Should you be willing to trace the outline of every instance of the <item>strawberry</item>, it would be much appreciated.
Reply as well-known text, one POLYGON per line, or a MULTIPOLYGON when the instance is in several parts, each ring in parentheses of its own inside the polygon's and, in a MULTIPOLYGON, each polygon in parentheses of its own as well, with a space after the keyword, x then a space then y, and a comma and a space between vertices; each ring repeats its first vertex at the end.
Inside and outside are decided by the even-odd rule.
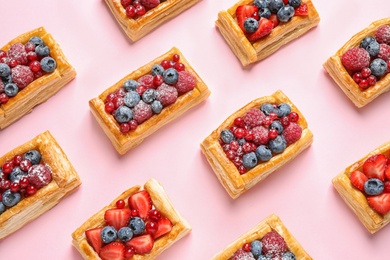
POLYGON ((368 203, 370 206, 372 208, 379 213, 384 215, 385 214, 390 211, 390 193, 382 193, 382 194, 375 196, 371 196, 367 198, 368 203))
POLYGON ((378 178, 379 180, 384 181, 385 177, 385 170, 387 161, 387 157, 385 155, 381 154, 377 154, 367 158, 363 165, 363 173, 369 178, 378 178))
POLYGON ((357 170, 351 173, 350 178, 352 185, 356 188, 361 191, 364 191, 364 183, 368 180, 367 176, 362 173, 362 172, 357 170))
MULTIPOLYGON (((387 165, 385 171, 385 173, 384 173, 387 180, 390 180, 390 165, 388 164, 387 165)), ((390 162, 390 160, 388 160, 388 163, 390 162)))
POLYGON ((271 32, 273 28, 273 22, 267 19, 262 17, 261 19, 260 17, 259 25, 258 29, 254 32, 250 34, 247 35, 248 40, 252 42, 257 40, 271 33, 271 32))
POLYGON ((171 222, 168 218, 163 217, 158 220, 158 228, 156 232, 154 234, 154 239, 156 239, 161 236, 171 231, 173 226, 171 222))
POLYGON ((154 243, 154 241, 151 235, 149 234, 144 235, 135 237, 134 237, 129 241, 126 244, 127 247, 133 247, 135 251, 135 253, 140 254, 144 254, 148 253, 152 250, 154 243))
POLYGON ((131 212, 129 208, 120 209, 114 208, 115 209, 110 209, 105 212, 104 217, 105 220, 107 225, 112 226, 117 230, 118 230, 123 227, 127 226, 131 217, 131 212))
POLYGON ((390 182, 388 181, 384 183, 384 188, 383 192, 386 193, 390 193, 390 182))
POLYGON ((102 248, 101 249, 99 255, 102 260, 124 260, 125 247, 123 243, 117 242, 113 242, 109 244, 108 244, 102 248))
POLYGON ((277 25, 278 27, 279 21, 279 19, 278 19, 276 14, 271 14, 271 15, 268 19, 272 21, 273 23, 273 27, 274 29, 277 25))
POLYGON ((103 228, 94 228, 85 231, 86 238, 90 246, 92 246, 95 251, 95 252, 99 253, 101 248, 102 248, 103 242, 100 235, 103 228))
POLYGON ((152 202, 149 194, 146 190, 142 190, 130 196, 128 200, 128 203, 131 209, 136 210, 138 211, 139 215, 142 219, 146 219, 148 215, 149 210, 153 209, 152 208, 152 202))
POLYGON ((237 7, 236 12, 236 14, 237 22, 241 29, 245 32, 244 25, 244 21, 248 18, 255 18, 257 14, 258 10, 258 7, 253 5, 244 5, 237 7))
POLYGON ((295 9, 295 16, 307 16, 309 14, 308 11, 308 7, 306 3, 301 3, 301 5, 295 9))

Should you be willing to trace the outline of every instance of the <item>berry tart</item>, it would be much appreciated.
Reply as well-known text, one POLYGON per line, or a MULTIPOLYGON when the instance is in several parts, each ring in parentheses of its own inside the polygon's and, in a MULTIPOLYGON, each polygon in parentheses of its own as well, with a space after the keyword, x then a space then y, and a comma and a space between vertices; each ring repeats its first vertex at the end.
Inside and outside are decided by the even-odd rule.
POLYGON ((106 3, 119 24, 127 35, 133 42, 138 40, 165 22, 171 19, 200 1, 201 0, 105 0, 106 3))
POLYGON ((72 234, 73 239, 72 243, 85 259, 100 259, 104 260, 119 259, 132 259, 136 260, 147 259, 154 259, 170 246, 190 232, 191 228, 185 219, 183 219, 173 206, 160 183, 153 179, 149 179, 144 186, 135 186, 127 190, 108 205, 91 217, 72 234))
POLYGON ((312 259, 284 225, 278 216, 271 214, 246 233, 244 234, 231 244, 219 253, 214 256, 211 260, 269 260, 273 259, 290 260, 310 260, 312 259))
POLYGON ((313 140, 313 134, 308 128, 308 124, 303 116, 296 106, 279 90, 270 96, 266 96, 252 101, 231 115, 201 143, 201 148, 219 180, 233 200, 255 185, 263 180, 273 172, 294 158, 309 146, 313 140))
POLYGON ((59 46, 51 35, 42 27, 36 29, 23 34, 11 41, 0 49, 0 129, 4 128, 31 111, 37 105, 45 101, 52 96, 76 76, 76 71, 68 62, 59 46))
POLYGON ((371 23, 369 26, 353 36, 348 42, 324 63, 324 68, 347 96, 358 108, 363 107, 385 92, 389 91, 390 87, 390 18, 386 18, 371 23))
POLYGON ((226 41, 243 66, 246 66, 261 60, 267 57, 292 40, 299 37, 304 34, 312 28, 318 25, 320 18, 313 4, 310 0, 241 0, 227 10, 219 12, 216 24, 226 41))
POLYGON ((390 142, 387 142, 374 150, 359 160, 349 166, 332 180, 333 185, 347 205, 352 209, 369 232, 373 234, 379 230, 390 222, 390 146, 390 142))
POLYGON ((198 104, 209 96, 210 92, 208 88, 176 47, 142 67, 126 76, 105 91, 96 98, 90 100, 89 104, 92 112, 119 154, 123 154, 140 144, 145 138, 169 122, 182 114, 189 109, 198 104))
POLYGON ((46 131, 33 139, 9 152, 0 158, 0 223, 0 240, 15 231, 55 206, 61 200, 77 188, 81 183, 78 175, 61 148, 50 132, 46 131))

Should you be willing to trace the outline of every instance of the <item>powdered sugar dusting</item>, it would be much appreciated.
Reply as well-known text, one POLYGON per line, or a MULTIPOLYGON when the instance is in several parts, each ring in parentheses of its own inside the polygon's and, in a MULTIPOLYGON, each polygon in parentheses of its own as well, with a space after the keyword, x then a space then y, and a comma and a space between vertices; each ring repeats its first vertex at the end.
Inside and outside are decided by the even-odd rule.
POLYGON ((153 114, 152 110, 150 105, 141 100, 133 109, 133 119, 137 121, 138 124, 140 124, 150 118, 153 114))
POLYGON ((15 84, 21 89, 23 89, 24 88, 34 80, 34 75, 33 73, 28 66, 22 65, 17 65, 17 66, 11 69, 12 79, 15 84))
POLYGON ((369 54, 365 49, 361 48, 352 48, 350 49, 344 53, 341 59, 343 66, 347 69, 353 71, 359 71, 366 67, 368 67, 370 63, 370 56, 369 54))
POLYGON ((171 86, 164 83, 158 87, 157 90, 157 100, 159 100, 163 106, 166 106, 175 102, 178 96, 178 92, 176 88, 171 86))
POLYGON ((390 46, 390 26, 388 25, 384 25, 380 27, 376 30, 375 37, 378 43, 382 43, 389 44, 390 46))

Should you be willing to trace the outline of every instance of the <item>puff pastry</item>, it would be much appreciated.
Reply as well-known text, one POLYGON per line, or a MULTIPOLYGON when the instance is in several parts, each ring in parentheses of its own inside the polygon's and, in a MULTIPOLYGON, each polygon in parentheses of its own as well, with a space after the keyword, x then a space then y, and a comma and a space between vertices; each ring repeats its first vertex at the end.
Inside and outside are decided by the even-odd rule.
POLYGON ((83 224, 72 233, 72 243, 82 255, 84 259, 92 260, 93 259, 101 259, 87 241, 85 235, 86 230, 93 228, 105 226, 104 214, 107 209, 114 208, 116 207, 116 201, 121 199, 126 201, 133 194, 141 190, 146 190, 150 195, 154 206, 166 217, 172 222, 173 226, 172 230, 168 233, 154 241, 154 245, 152 250, 150 253, 143 255, 134 255, 132 259, 137 260, 155 259, 160 254, 174 243, 183 237, 191 231, 191 227, 187 222, 176 210, 171 203, 160 183, 154 179, 150 179, 142 186, 137 185, 127 190, 98 212, 91 217, 83 224))
POLYGON ((40 37, 50 49, 50 56, 56 60, 57 66, 54 71, 35 80, 27 86, 14 97, 10 98, 8 102, 0 105, 0 129, 4 128, 20 118, 24 115, 32 111, 35 106, 45 101, 59 91, 59 90, 76 76, 76 72, 72 66, 70 65, 59 46, 52 36, 52 35, 47 32, 43 26, 25 33, 17 37, 1 48, 1 50, 8 51, 11 45, 19 42, 22 43, 26 43, 31 37, 36 36, 40 37))
POLYGON ((294 39, 299 37, 314 27, 318 25, 320 18, 318 13, 313 4, 310 0, 302 0, 302 2, 307 4, 309 13, 308 16, 294 16, 289 22, 281 23, 276 27, 272 31, 268 36, 263 37, 255 42, 251 43, 247 38, 244 33, 238 25, 236 20, 235 13, 238 6, 252 4, 254 0, 241 0, 227 10, 219 12, 216 25, 226 41, 243 66, 251 64, 264 59, 276 51, 281 47, 294 39))
POLYGON ((212 260, 226 260, 230 259, 235 252, 241 248, 245 243, 249 243, 256 239, 260 239, 266 234, 271 231, 276 231, 279 235, 283 237, 287 245, 289 251, 295 254, 297 260, 310 260, 312 259, 309 255, 284 225, 278 216, 274 214, 271 214, 246 233, 241 236, 227 247, 212 258, 212 260))
POLYGON ((207 98, 210 94, 210 91, 202 80, 177 48, 174 47, 166 53, 126 76, 105 91, 96 98, 89 101, 89 104, 92 112, 119 154, 124 154, 131 149, 137 146, 148 136, 172 120, 176 118, 191 108, 207 98), (185 70, 191 73, 196 78, 196 85, 194 89, 178 97, 176 102, 163 109, 160 114, 156 114, 138 126, 135 130, 125 134, 121 133, 119 125, 113 116, 105 112, 104 102, 108 94, 122 87, 123 83, 127 80, 132 79, 136 80, 142 76, 149 73, 153 65, 159 63, 165 59, 171 59, 175 53, 180 55, 180 62, 185 65, 185 70))
POLYGON ((373 22, 369 26, 353 36, 349 41, 323 64, 325 69, 350 100, 359 108, 365 106, 376 98, 390 89, 390 74, 388 74, 382 78, 373 86, 365 90, 361 90, 358 84, 356 83, 342 64, 341 59, 342 55, 349 49, 359 46, 361 41, 367 36, 374 36, 377 29, 383 25, 390 25, 390 18, 386 18, 373 22))
POLYGON ((366 196, 360 191, 352 186, 350 179, 351 172, 358 170, 362 171, 363 165, 367 158, 373 155, 378 154, 383 154, 390 157, 390 142, 388 142, 378 147, 362 158, 349 166, 342 172, 335 177, 332 181, 333 185, 338 192, 342 198, 358 217, 363 224, 372 235, 390 222, 390 213, 383 215, 379 214, 369 206, 366 196))
POLYGON ((279 90, 270 96, 266 96, 261 98, 256 99, 246 105, 231 115, 201 143, 201 148, 203 152, 214 171, 217 177, 230 196, 234 199, 242 194, 267 177, 273 172, 294 158, 310 145, 313 140, 313 134, 308 128, 307 122, 302 114, 298 109, 288 98, 283 92, 279 90), (227 129, 232 125, 235 118, 242 116, 251 108, 259 108, 261 104, 266 103, 288 103, 291 107, 291 111, 295 111, 299 116, 298 124, 302 127, 302 134, 299 140, 288 146, 283 153, 274 156, 267 162, 260 163, 255 167, 246 173, 241 175, 234 164, 227 158, 219 142, 220 134, 223 129, 227 129))
POLYGON ((165 22, 173 18, 200 1, 201 0, 167 0, 161 3, 154 8, 148 11, 142 16, 136 19, 131 19, 126 16, 126 12, 122 5, 120 0, 105 0, 106 3, 119 24, 122 28, 126 34, 133 42, 138 40, 165 22))
POLYGON ((60 146, 48 130, 28 142, 12 150, 0 158, 0 165, 3 165, 5 161, 12 159, 15 155, 22 154, 32 149, 38 150, 42 156, 42 162, 50 167, 52 171, 52 181, 47 185, 40 189, 33 196, 22 199, 19 203, 3 212, 0 216, 0 239, 1 239, 12 233, 58 204, 61 200, 75 190, 81 183, 80 178, 60 146))

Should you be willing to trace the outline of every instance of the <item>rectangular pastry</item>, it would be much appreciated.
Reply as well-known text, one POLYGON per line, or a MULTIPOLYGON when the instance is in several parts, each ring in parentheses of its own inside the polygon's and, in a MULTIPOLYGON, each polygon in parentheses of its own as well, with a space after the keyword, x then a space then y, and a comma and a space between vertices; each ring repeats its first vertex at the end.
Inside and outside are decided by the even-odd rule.
POLYGON ((0 240, 52 208, 62 199, 75 190, 81 183, 78 175, 61 148, 50 132, 46 131, 24 144, 7 153, 0 158, 0 188, 2 200, 0 202, 0 240))
POLYGON ((388 165, 390 154, 390 142, 387 142, 373 150, 365 156, 349 166, 332 180, 334 188, 336 189, 342 198, 358 217, 370 233, 375 233, 390 222, 390 187, 386 184, 390 179, 390 168, 388 165))
POLYGON ((76 76, 76 72, 67 60, 59 46, 52 36, 42 26, 19 36, 14 39, 1 48, 0 53, 0 129, 4 128, 31 111, 37 105, 45 101, 56 93, 66 84, 76 76))
POLYGON ((171 50, 126 76, 105 91, 96 98, 90 100, 89 104, 92 112, 119 154, 124 154, 141 143, 145 138, 169 122, 206 99, 210 93, 209 89, 183 56, 177 48, 173 47, 171 50))
POLYGON ((275 1, 282 4, 279 6, 269 6, 266 1, 248 0, 241 0, 225 11, 220 11, 216 23, 216 25, 226 41, 243 66, 246 66, 266 58, 287 43, 304 34, 312 28, 318 25, 320 17, 311 0, 293 1, 301 4, 294 8, 288 5, 284 6, 281 0, 275 1), (247 18, 253 18, 259 22, 251 21, 252 27, 245 29, 244 23, 247 18), (285 8, 283 17, 278 18, 277 13, 280 8, 285 8), (280 21, 282 18, 284 22, 280 21))
POLYGON ((308 129, 308 125, 302 114, 283 92, 279 90, 270 96, 261 97, 252 101, 231 115, 201 143, 201 148, 217 177, 233 200, 263 180, 273 172, 294 158, 309 146, 313 140, 313 133, 308 129))
POLYGON ((162 24, 178 15, 201 0, 156 0, 150 1, 142 0, 138 1, 138 4, 146 8, 138 8, 141 11, 137 11, 137 8, 132 1, 110 0, 105 0, 106 3, 119 24, 129 38, 133 41, 137 41, 144 36, 162 24))
POLYGON ((309 260, 313 259, 309 255, 284 225, 278 216, 271 214, 246 233, 241 236, 227 247, 212 258, 212 260, 246 259, 263 259, 262 256, 266 259, 286 259, 309 260))
POLYGON ((136 260, 154 259, 173 244, 190 232, 191 228, 187 222, 176 210, 171 203, 160 183, 153 179, 149 179, 144 186, 137 185, 127 190, 109 204, 91 217, 77 229, 72 234, 72 243, 82 255, 84 259, 105 259, 106 254, 114 254, 120 259, 126 259, 130 258, 136 260))
POLYGON ((356 34, 340 48, 337 52, 326 61, 323 66, 336 83, 357 108, 365 106, 376 98, 390 89, 390 74, 387 73, 390 59, 390 38, 385 36, 390 34, 390 18, 385 18, 372 23, 366 28, 356 34))

